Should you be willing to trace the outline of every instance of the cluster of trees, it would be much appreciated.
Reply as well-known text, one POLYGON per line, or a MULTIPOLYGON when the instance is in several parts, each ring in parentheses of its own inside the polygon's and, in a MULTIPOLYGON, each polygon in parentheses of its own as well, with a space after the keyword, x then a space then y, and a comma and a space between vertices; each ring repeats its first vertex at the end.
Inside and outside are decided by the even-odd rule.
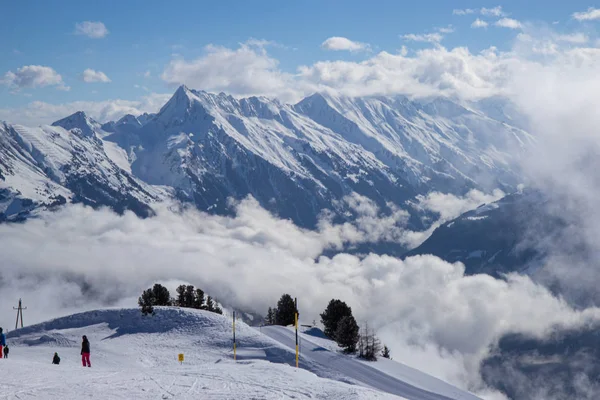
POLYGON ((353 316, 351 308, 344 302, 338 299, 332 299, 329 303, 327 307, 321 315, 321 321, 324 326, 324 333, 329 337, 337 342, 339 346, 343 348, 346 353, 354 353, 358 351, 359 357, 373 361, 377 360, 377 355, 381 353, 381 357, 390 358, 390 352, 387 346, 382 347, 381 343, 372 330, 370 330, 367 324, 361 330, 353 316))
POLYGON ((267 312, 266 323, 272 325, 281 325, 285 326, 290 325, 295 323, 295 314, 297 311, 296 305, 294 299, 288 294, 283 294, 278 302, 276 307, 274 308, 269 307, 267 312))
MULTIPOLYGON (((334 340, 348 353, 354 353, 358 352, 358 356, 367 360, 376 360, 378 355, 386 358, 390 358, 390 351, 387 346, 383 346, 372 330, 366 325, 361 330, 353 316, 351 308, 344 302, 338 299, 332 299, 322 314, 320 314, 324 329, 325 335, 334 340)), ((288 294, 283 294, 278 302, 276 307, 269 307, 265 321, 268 325, 289 325, 294 324, 297 310, 294 299, 288 294)))
POLYGON ((139 298, 138 303, 141 308, 142 315, 154 314, 153 306, 174 306, 201 309, 220 314, 223 313, 222 309, 215 303, 211 296, 205 297, 204 291, 191 285, 181 285, 176 289, 177 293, 177 298, 172 298, 167 288, 159 284, 155 284, 152 288, 145 290, 139 298))

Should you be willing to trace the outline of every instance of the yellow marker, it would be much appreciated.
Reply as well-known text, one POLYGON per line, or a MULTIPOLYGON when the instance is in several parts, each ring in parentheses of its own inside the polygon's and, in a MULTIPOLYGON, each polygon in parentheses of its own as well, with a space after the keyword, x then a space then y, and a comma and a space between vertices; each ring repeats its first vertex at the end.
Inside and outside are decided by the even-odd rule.
POLYGON ((184 355, 185 354, 182 353, 178 354, 178 359, 180 363, 183 363, 184 359, 184 355))

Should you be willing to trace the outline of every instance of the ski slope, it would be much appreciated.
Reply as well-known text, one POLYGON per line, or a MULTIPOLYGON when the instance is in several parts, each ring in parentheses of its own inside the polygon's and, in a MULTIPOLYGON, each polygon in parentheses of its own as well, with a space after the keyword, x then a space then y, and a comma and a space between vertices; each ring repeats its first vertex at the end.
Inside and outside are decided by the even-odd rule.
POLYGON ((114 399, 355 399, 449 399, 414 388, 409 397, 400 397, 377 390, 376 382, 403 385, 402 381, 384 375, 369 367, 361 369, 361 363, 354 360, 344 368, 332 365, 319 364, 319 357, 303 357, 302 368, 297 369, 287 364, 295 355, 288 347, 271 338, 277 332, 281 332, 283 341, 289 340, 289 331, 267 328, 268 336, 240 321, 236 325, 236 337, 239 351, 236 362, 232 356, 231 318, 203 311, 174 308, 159 308, 154 316, 143 317, 138 309, 115 309, 91 311, 57 319, 7 333, 7 341, 11 349, 9 359, 0 359, 0 399, 60 399, 83 398, 114 399), (92 368, 81 367, 80 342, 84 333, 90 339, 92 368), (61 358, 61 365, 51 365, 53 353, 58 352, 61 358), (366 370, 370 377, 366 383, 355 378, 366 370), (183 353, 186 359, 180 364, 177 359, 178 353, 183 353))
MULTIPOLYGON (((327 370, 330 375, 335 372, 359 384, 410 399, 427 400, 477 400, 480 398, 421 372, 393 361, 387 360, 381 360, 375 363, 362 362, 355 358, 335 351, 332 347, 332 341, 300 333, 299 340, 301 347, 301 358, 304 364, 319 375, 319 371, 327 370), (386 363, 386 367, 375 368, 371 365, 386 363)), ((260 329, 262 333, 295 351, 295 331, 287 327, 279 326, 265 326, 260 329)))

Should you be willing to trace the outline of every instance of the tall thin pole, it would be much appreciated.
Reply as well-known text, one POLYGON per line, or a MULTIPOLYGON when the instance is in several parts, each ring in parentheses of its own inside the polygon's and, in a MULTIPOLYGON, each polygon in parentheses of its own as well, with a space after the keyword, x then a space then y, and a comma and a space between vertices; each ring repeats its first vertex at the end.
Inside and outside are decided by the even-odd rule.
POLYGON ((297 302, 297 298, 295 298, 295 329, 296 349, 296 368, 298 368, 299 362, 299 354, 298 335, 298 313, 297 302))
POLYGON ((236 360, 236 345, 235 328, 235 311, 233 311, 233 346, 234 356, 234 360, 236 360))
POLYGON ((19 317, 21 320, 21 328, 23 328, 23 310, 28 308, 26 307, 22 308, 22 301, 23 300, 19 299, 18 306, 17 308, 13 307, 14 310, 17 310, 17 317, 15 327, 15 329, 18 329, 19 317))

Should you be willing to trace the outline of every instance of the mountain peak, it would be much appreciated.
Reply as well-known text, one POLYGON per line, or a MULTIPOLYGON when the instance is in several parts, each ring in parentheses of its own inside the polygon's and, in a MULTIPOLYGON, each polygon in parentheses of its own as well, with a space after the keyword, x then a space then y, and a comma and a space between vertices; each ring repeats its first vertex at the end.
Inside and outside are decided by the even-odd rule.
POLYGON ((101 129, 100 124, 90 117, 83 111, 78 111, 73 114, 67 117, 52 123, 52 126, 58 126, 70 131, 73 130, 79 130, 82 135, 89 137, 95 136, 95 129, 101 129))

